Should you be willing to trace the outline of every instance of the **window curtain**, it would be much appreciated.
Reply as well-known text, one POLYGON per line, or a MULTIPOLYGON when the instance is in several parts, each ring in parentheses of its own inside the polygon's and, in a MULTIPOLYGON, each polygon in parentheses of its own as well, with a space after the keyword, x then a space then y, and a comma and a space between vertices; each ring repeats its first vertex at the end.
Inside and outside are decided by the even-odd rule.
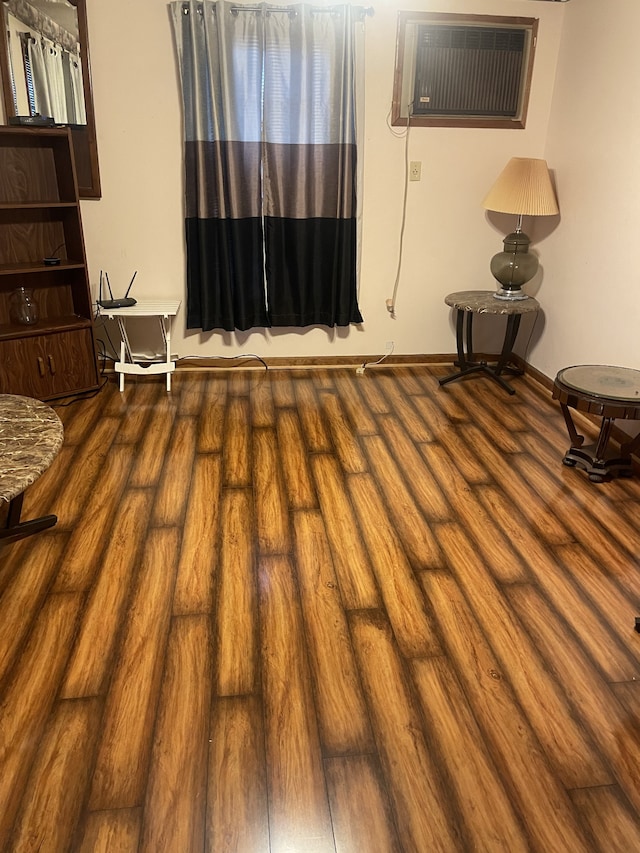
POLYGON ((68 122, 66 100, 62 50, 51 41, 43 38, 42 42, 47 84, 52 112, 48 114, 61 123, 68 122))
POLYGON ((33 38, 29 37, 27 41, 27 47, 33 83, 33 88, 35 100, 35 111, 41 115, 46 116, 53 116, 53 105, 50 95, 47 71, 44 54, 44 49, 42 43, 33 38))
POLYGON ((82 72, 81 58, 78 54, 74 55, 69 53, 68 73, 67 98, 67 109, 70 123, 87 124, 82 72))
POLYGON ((28 54, 33 84, 34 110, 41 115, 52 117, 59 123, 86 124, 82 78, 82 71, 79 58, 47 39, 35 39, 30 33, 25 33, 28 54))
POLYGON ((321 8, 304 5, 277 7, 261 4, 244 10, 232 2, 172 2, 170 6, 180 68, 184 109, 188 328, 238 330, 274 326, 343 326, 363 321, 357 303, 357 95, 362 91, 362 65, 355 60, 361 48, 363 10, 349 5, 321 8))

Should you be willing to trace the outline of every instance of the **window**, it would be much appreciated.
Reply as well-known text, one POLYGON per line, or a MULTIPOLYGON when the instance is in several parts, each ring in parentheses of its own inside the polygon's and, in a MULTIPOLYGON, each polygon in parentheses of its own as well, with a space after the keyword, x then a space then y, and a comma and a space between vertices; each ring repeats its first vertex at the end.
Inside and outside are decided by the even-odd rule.
POLYGON ((171 6, 181 72, 185 126, 185 160, 187 268, 187 328, 245 330, 269 327, 345 326, 363 321, 357 304, 358 216, 357 116, 363 88, 361 65, 364 9, 349 5, 338 7, 242 5, 174 0, 171 6))
POLYGON ((538 20, 532 18, 399 12, 392 114, 392 124, 405 126, 410 118, 411 126, 524 128, 532 75, 538 20))

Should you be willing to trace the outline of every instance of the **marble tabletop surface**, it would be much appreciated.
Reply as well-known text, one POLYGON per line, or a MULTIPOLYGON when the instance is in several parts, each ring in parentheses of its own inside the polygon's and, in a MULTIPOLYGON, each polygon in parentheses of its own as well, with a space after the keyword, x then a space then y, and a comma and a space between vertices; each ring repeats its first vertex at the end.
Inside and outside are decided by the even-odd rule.
POLYGON ((513 314, 521 314, 538 311, 541 305, 532 297, 517 300, 499 299, 495 297, 496 291, 478 291, 466 291, 451 293, 445 297, 445 304, 456 309, 476 313, 486 313, 506 315, 513 314))
POLYGON ((10 501, 22 492, 42 474, 51 464, 62 446, 64 433, 62 424, 58 416, 52 408, 38 400, 21 396, 0 394, 0 501, 10 501))

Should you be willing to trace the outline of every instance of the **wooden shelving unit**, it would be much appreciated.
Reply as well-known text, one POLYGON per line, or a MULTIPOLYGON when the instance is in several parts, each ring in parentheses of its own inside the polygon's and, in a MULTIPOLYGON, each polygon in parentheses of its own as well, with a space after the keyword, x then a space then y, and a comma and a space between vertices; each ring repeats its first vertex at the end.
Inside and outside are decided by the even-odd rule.
POLYGON ((92 390, 98 387, 98 379, 91 302, 77 185, 70 132, 66 129, 0 127, 0 393, 20 394, 45 400, 92 390), (38 309, 38 321, 30 325, 15 323, 11 317, 11 294, 20 286, 31 290, 38 309), (59 265, 46 265, 43 260, 53 255, 60 259, 59 265))

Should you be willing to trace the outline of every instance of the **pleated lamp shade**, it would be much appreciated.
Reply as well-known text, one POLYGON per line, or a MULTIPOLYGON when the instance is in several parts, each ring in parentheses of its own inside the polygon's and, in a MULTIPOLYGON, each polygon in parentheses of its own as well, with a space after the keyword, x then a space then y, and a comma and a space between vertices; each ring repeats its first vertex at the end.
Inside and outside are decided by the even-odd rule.
POLYGON ((483 202, 483 208, 493 211, 520 215, 541 216, 558 214, 559 210, 546 161, 542 159, 522 158, 514 157, 508 163, 493 185, 483 202))

